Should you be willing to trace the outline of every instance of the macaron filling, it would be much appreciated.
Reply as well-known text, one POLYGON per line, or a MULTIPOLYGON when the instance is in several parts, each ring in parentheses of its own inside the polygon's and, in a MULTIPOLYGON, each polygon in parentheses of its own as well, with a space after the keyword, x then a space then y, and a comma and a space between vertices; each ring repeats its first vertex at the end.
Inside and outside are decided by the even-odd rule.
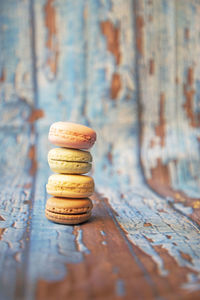
POLYGON ((92 164, 91 165, 92 157, 90 153, 91 152, 80 150, 74 149, 58 148, 54 148, 49 151, 48 156, 48 162, 51 169, 53 171, 57 173, 66 174, 83 174, 87 173, 91 170, 92 164))
POLYGON ((68 214, 83 214, 91 210, 93 207, 92 201, 88 198, 79 199, 73 198, 75 199, 65 198, 52 197, 48 199, 46 205, 46 210, 53 213, 68 214))
POLYGON ((57 173, 76 174, 81 174, 88 173, 91 169, 92 166, 91 163, 86 162, 68 161, 61 160, 49 159, 48 162, 51 169, 53 171, 57 173))
POLYGON ((46 210, 52 213, 61 214, 67 214, 65 215, 71 214, 69 215, 73 214, 75 215, 80 214, 84 214, 88 212, 88 211, 92 209, 90 207, 80 208, 66 208, 59 211, 58 209, 54 209, 52 208, 50 209, 46 207, 46 210))
POLYGON ((51 193, 58 192, 58 194, 61 190, 61 192, 64 191, 75 191, 77 193, 93 193, 94 189, 94 186, 89 186, 81 187, 73 186, 67 185, 69 186, 56 185, 48 184, 46 185, 47 191, 48 193, 54 195, 51 193))
POLYGON ((56 212, 57 213, 47 210, 46 208, 46 213, 48 214, 56 217, 57 215, 57 218, 63 218, 61 217, 71 219, 77 219, 77 217, 81 215, 81 217, 87 216, 87 215, 91 214, 91 211, 83 212, 75 214, 58 213, 56 212))
POLYGON ((91 211, 81 214, 75 214, 77 215, 69 214, 63 214, 53 213, 47 210, 45 210, 45 214, 48 219, 54 222, 63 224, 67 224, 71 225, 74 224, 78 224, 82 223, 86 221, 90 218, 91 214, 91 211))

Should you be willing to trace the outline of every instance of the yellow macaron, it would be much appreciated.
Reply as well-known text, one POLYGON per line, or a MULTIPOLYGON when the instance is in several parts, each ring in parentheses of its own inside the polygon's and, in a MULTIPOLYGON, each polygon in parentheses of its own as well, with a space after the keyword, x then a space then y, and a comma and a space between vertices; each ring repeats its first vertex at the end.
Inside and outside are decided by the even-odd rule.
POLYGON ((48 182, 46 186, 47 192, 51 195, 59 197, 80 198, 84 198, 90 196, 94 191, 94 182, 92 177, 84 175, 80 175, 60 174, 54 174, 49 177, 48 182))

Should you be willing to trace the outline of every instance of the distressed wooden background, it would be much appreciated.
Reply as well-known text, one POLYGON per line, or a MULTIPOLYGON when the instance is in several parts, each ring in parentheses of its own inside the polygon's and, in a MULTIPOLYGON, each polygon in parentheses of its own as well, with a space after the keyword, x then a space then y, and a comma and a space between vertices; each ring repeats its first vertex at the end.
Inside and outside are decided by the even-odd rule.
POLYGON ((0 300, 37 299, 41 300, 88 299, 200 299, 200 88, 200 0, 36 0, 1 0, 0 6, 0 171, 0 300), (51 123, 59 120, 80 122, 97 130, 98 140, 92 151, 94 159, 93 174, 96 185, 96 192, 93 198, 95 207, 91 221, 80 226, 63 226, 49 222, 43 214, 47 196, 45 186, 50 172, 47 162, 47 152, 52 147, 47 140, 48 129, 51 123))

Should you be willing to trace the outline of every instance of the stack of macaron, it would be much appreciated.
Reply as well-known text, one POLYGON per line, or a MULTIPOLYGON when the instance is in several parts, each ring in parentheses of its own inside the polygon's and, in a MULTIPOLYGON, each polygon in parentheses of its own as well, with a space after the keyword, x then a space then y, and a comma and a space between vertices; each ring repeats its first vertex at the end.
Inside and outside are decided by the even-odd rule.
POLYGON ((63 224, 78 224, 87 221, 91 215, 91 211, 93 206, 91 199, 87 197, 91 196, 94 191, 94 183, 93 178, 84 174, 90 171, 91 167, 92 157, 89 151, 84 151, 91 148, 95 142, 96 138, 96 134, 95 131, 88 127, 74 123, 64 122, 57 122, 51 125, 49 133, 49 141, 60 148, 52 148, 48 154, 48 162, 50 167, 56 174, 51 175, 48 180, 48 184, 46 185, 47 193, 53 196, 47 200, 45 212, 47 218, 52 221, 63 224))

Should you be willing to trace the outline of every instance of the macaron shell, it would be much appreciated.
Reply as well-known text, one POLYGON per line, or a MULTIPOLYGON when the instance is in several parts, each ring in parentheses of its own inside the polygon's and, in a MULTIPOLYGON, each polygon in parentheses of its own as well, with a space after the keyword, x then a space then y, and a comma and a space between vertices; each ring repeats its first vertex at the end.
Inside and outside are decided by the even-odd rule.
POLYGON ((88 198, 79 199, 63 198, 52 197, 48 199, 46 203, 46 210, 47 210, 54 213, 65 214, 82 214, 91 211, 91 210, 93 207, 92 201, 88 198))
POLYGON ((90 163, 84 162, 75 162, 59 161, 48 159, 48 162, 50 167, 52 171, 58 173, 75 174, 83 174, 88 173, 91 169, 92 165, 90 163))
POLYGON ((96 135, 95 131, 90 128, 86 126, 74 123, 66 122, 57 122, 53 124, 52 124, 50 128, 49 135, 49 141, 55 145, 57 146, 70 148, 81 149, 88 149, 92 147, 96 140, 96 135))
POLYGON ((74 188, 73 191, 71 191, 68 189, 62 190, 58 188, 59 189, 57 189, 50 187, 47 184, 47 193, 53 196, 61 197, 74 198, 83 198, 88 197, 92 195, 94 191, 93 189, 84 189, 86 190, 74 188))
POLYGON ((47 191, 50 195, 61 197, 78 198, 82 198, 89 197, 94 191, 94 182, 92 178, 92 177, 84 175, 79 175, 59 174, 54 174, 49 177, 48 184, 46 185, 47 191))
POLYGON ((45 210, 45 214, 48 220, 49 219, 51 221, 62 224, 73 225, 82 223, 86 221, 90 218, 91 214, 91 211, 88 212, 83 214, 70 215, 68 214, 62 214, 51 212, 47 210, 45 210))
POLYGON ((52 148, 48 153, 48 160, 55 160, 73 162, 92 162, 92 157, 89 151, 85 151, 76 149, 58 148, 52 148))
POLYGON ((91 176, 83 175, 77 175, 59 174, 51 174, 48 179, 48 183, 56 184, 68 187, 69 186, 75 185, 76 186, 80 186, 78 185, 85 187, 90 186, 94 184, 93 178, 91 176))

